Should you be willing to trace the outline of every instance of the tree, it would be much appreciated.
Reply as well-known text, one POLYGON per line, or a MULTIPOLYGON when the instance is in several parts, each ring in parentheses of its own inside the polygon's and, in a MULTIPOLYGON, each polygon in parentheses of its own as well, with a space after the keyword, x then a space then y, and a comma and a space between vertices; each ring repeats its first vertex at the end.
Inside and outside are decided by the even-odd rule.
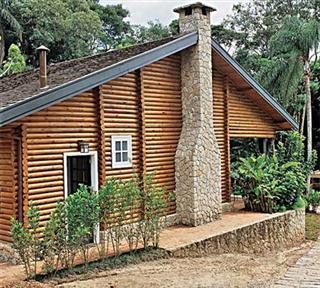
MULTIPOLYGON (((313 146, 316 151, 320 151, 320 120, 319 122, 320 116, 320 61, 318 60, 317 60, 312 63, 312 79, 311 83, 312 99, 312 104, 313 112, 312 110, 313 120, 313 124, 312 122, 313 130, 313 146)), ((320 156, 319 158, 318 156, 317 161, 316 169, 320 169, 320 156)))
POLYGON ((172 21, 169 25, 169 27, 170 31, 173 36, 178 35, 180 32, 179 24, 179 20, 177 19, 173 20, 172 21))
POLYGON ((211 34, 214 39, 217 40, 218 43, 222 45, 228 50, 230 51, 234 43, 242 37, 244 37, 244 34, 228 28, 221 24, 222 25, 212 25, 211 28, 211 34))
POLYGON ((253 69, 254 74, 257 74, 263 64, 268 64, 264 61, 255 61, 259 58, 267 58, 269 55, 269 42, 271 38, 278 30, 281 26, 285 17, 289 15, 296 16, 303 20, 313 19, 311 18, 319 19, 320 15, 320 0, 253 0, 248 2, 234 5, 232 14, 226 17, 223 23, 223 28, 234 33, 233 37, 233 41, 229 41, 227 44, 234 49, 237 61, 245 68, 249 70, 253 69), (250 66, 247 66, 249 57, 250 66))
POLYGON ((5 54, 5 28, 8 27, 15 31, 16 35, 17 34, 20 38, 22 29, 19 23, 10 10, 11 1, 7 0, 0 0, 0 65, 2 64, 5 54))
POLYGON ((98 3, 99 1, 92 6, 93 11, 95 11, 99 15, 102 25, 102 29, 103 33, 99 39, 99 44, 100 48, 106 51, 117 47, 125 41, 127 37, 132 31, 131 24, 124 19, 129 16, 129 11, 123 8, 122 5, 109 5, 103 6, 98 3))
POLYGON ((8 51, 8 57, 3 67, 3 71, 2 72, 0 68, 0 78, 6 75, 22 72, 26 70, 26 64, 24 56, 22 55, 20 50, 18 46, 14 44, 11 44, 8 51))
MULTIPOLYGON (((307 123, 307 159, 310 160, 312 156, 312 110, 311 79, 311 69, 310 64, 313 50, 317 54, 320 42, 320 23, 315 19, 308 21, 304 21, 295 16, 290 16, 285 19, 284 23, 279 30, 270 40, 270 48, 274 63, 276 68, 273 73, 266 75, 268 87, 273 86, 278 88, 278 93, 287 96, 289 94, 298 94, 299 84, 303 78, 303 87, 306 97, 305 107, 307 123)), ((304 118, 301 122, 301 128, 304 124, 304 118)))
MULTIPOLYGON (((149 21, 146 26, 137 25, 133 27, 134 31, 133 36, 132 36, 137 43, 144 43, 146 42, 158 40, 171 36, 172 34, 170 27, 162 25, 159 21, 160 20, 157 20, 153 21, 149 21)), ((173 31, 175 30, 174 26, 172 26, 173 31)))
POLYGON ((43 45, 47 46, 50 50, 49 59, 54 62, 85 56, 93 53, 97 45, 97 39, 102 35, 101 22, 98 14, 91 10, 91 1, 83 0, 14 0, 12 3, 12 13, 23 27, 22 42, 22 49, 24 54, 28 56, 28 60, 33 64, 35 63, 35 50, 38 46, 43 45))

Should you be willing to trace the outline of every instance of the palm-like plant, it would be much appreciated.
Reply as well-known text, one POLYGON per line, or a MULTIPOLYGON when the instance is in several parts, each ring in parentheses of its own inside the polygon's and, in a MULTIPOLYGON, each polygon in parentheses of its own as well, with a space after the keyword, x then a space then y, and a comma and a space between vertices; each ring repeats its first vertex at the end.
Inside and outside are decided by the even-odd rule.
POLYGON ((306 22, 296 17, 291 16, 285 19, 284 23, 275 35, 270 40, 270 45, 271 57, 273 58, 271 68, 265 75, 265 85, 284 102, 290 103, 296 99, 301 81, 303 80, 303 88, 306 98, 304 111, 300 126, 301 133, 303 133, 305 113, 307 120, 307 157, 309 161, 312 156, 312 122, 311 91, 310 86, 311 72, 310 63, 313 56, 311 50, 316 52, 319 48, 320 38, 320 23, 314 19, 306 22))
POLYGON ((21 35, 22 29, 19 23, 16 19, 12 14, 9 9, 11 2, 10 0, 0 0, 0 66, 2 63, 4 58, 5 52, 5 36, 4 31, 5 33, 5 27, 7 26, 9 27, 16 32, 20 39, 21 35))

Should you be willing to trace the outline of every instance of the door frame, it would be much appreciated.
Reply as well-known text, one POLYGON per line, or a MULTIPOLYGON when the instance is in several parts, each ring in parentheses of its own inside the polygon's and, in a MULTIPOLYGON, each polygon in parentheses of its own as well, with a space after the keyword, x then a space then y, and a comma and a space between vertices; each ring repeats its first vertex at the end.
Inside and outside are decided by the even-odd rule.
MULTIPOLYGON (((98 175, 98 155, 97 151, 89 151, 88 153, 74 152, 67 152, 63 153, 63 157, 64 177, 64 198, 65 200, 68 196, 68 157, 79 156, 90 156, 91 180, 91 186, 93 189, 94 193, 98 193, 99 188, 98 175)), ((100 240, 100 224, 98 224, 94 232, 94 242, 99 244, 100 240)))

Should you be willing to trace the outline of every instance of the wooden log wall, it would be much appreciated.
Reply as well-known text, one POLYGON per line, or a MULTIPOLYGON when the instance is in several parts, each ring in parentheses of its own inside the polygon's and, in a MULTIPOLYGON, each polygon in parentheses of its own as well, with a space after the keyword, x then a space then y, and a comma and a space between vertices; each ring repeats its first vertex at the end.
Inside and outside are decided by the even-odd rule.
POLYGON ((17 213, 17 173, 16 148, 17 144, 14 138, 14 129, 8 128, 2 128, 0 131, 0 241, 11 242, 10 229, 10 222, 12 217, 16 217, 17 213))
POLYGON ((218 71, 218 67, 215 68, 213 74, 213 114, 215 132, 217 139, 221 155, 221 175, 222 181, 221 185, 223 202, 227 202, 230 201, 230 193, 231 189, 230 176, 230 138, 275 138, 275 132, 280 129, 269 116, 265 113, 263 109, 248 96, 244 92, 240 92, 232 81, 228 76, 224 75, 218 71))
POLYGON ((271 117, 267 115, 265 111, 254 102, 250 96, 246 95, 245 92, 239 92, 233 84, 230 87, 229 114, 229 122, 230 124, 229 129, 230 137, 235 138, 275 138, 275 131, 279 130, 279 127, 275 124, 271 117))
POLYGON ((78 146, 77 141, 82 140, 88 142, 91 150, 97 150, 98 141, 97 108, 97 101, 93 91, 88 91, 72 98, 26 117, 22 119, 23 129, 22 133, 23 141, 23 166, 24 182, 23 186, 24 190, 24 210, 27 211, 30 199, 40 210, 41 231, 43 230, 45 223, 49 218, 51 213, 55 208, 57 202, 64 199, 63 153, 68 152, 74 152, 78 151, 78 146))
POLYGON ((227 125, 228 121, 228 116, 226 107, 227 103, 227 95, 225 79, 224 75, 220 74, 217 70, 214 70, 213 77, 213 121, 215 133, 219 148, 221 157, 221 185, 222 201, 225 202, 229 201, 230 197, 229 176, 230 165, 228 156, 229 154, 229 150, 228 146, 229 140, 227 125))
MULTIPOLYGON (((172 192, 175 188, 175 166, 174 161, 176 148, 179 140, 182 122, 181 108, 180 65, 180 56, 176 55, 161 60, 143 68, 139 71, 133 72, 102 85, 100 89, 103 101, 104 109, 104 124, 106 168, 106 178, 117 177, 115 178, 130 179, 134 173, 141 176, 144 174, 155 173, 154 182, 158 185, 164 187, 168 193, 172 192), (133 167, 129 168, 113 169, 111 159, 111 135, 132 135, 133 157, 133 167)), ((175 202, 170 202, 166 213, 170 214, 175 212, 175 202)))
MULTIPOLYGON (((102 147, 104 154, 105 169, 103 177, 108 180, 114 178, 126 180, 131 178, 135 175, 140 177, 142 171, 141 154, 141 146, 140 101, 139 72, 132 72, 105 84, 100 87, 100 96, 102 103, 104 118, 102 130, 104 135, 104 147, 102 147), (112 136, 116 136, 119 135, 131 135, 132 139, 132 167, 126 168, 112 168, 112 152, 111 148, 112 144, 112 136)), ((135 221, 141 219, 141 208, 139 203, 137 203, 137 207, 130 209, 131 214, 127 215, 128 221, 135 221)))
POLYGON ((109 179, 113 177, 124 179, 128 179, 132 177, 133 174, 139 174, 141 170, 140 153, 140 113, 139 90, 139 80, 138 73, 133 72, 111 81, 101 86, 100 89, 101 96, 103 100, 104 114, 105 153, 105 170, 106 174, 105 177, 109 179), (115 136, 118 135, 132 135, 132 160, 133 168, 112 169, 111 142, 111 136, 115 136))
MULTIPOLYGON (((99 182, 101 186, 106 179, 114 177, 125 179, 131 178, 133 174, 156 173, 155 180, 156 184, 165 187, 168 193, 173 191, 175 187, 174 157, 181 130, 180 69, 180 55, 169 57, 142 69, 131 73, 109 82, 96 89, 86 92, 17 121, 14 125, 21 125, 23 181, 22 185, 24 194, 23 209, 26 213, 30 199, 40 210, 41 232, 55 207, 57 202, 64 199, 64 188, 63 153, 68 152, 78 152, 78 141, 83 140, 89 143, 91 150, 98 151, 99 157, 99 182), (133 167, 126 169, 113 169, 111 162, 111 136, 127 134, 132 135, 133 153, 133 167)), ((10 176, 18 162, 10 160, 16 152, 6 153, 15 149, 10 141, 1 141, 1 162, 1 203, 2 207, 0 221, 3 237, 9 237, 9 219, 16 211, 10 212, 7 207, 18 200, 11 195, 17 191, 12 182, 15 178, 10 176)), ((175 213, 175 203, 170 201, 166 214, 175 213)))
MULTIPOLYGON (((143 89, 141 94, 143 106, 142 108, 143 114, 142 122, 144 135, 143 134, 145 146, 143 151, 145 160, 145 172, 150 173, 155 173, 154 182, 158 185, 166 188, 166 193, 171 193, 175 188, 175 155, 182 127, 182 104, 181 100, 180 55, 175 55, 161 60, 155 63, 145 67, 141 71, 141 86, 143 89)), ((167 213, 175 213, 175 201, 170 201, 167 213)))

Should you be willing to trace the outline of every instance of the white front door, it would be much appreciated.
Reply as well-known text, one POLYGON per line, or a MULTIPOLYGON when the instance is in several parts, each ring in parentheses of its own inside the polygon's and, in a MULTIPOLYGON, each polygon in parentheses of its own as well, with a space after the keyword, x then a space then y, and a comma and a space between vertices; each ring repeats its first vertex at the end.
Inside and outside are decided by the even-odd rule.
MULTIPOLYGON (((70 195, 76 192, 80 184, 87 185, 85 186, 91 187, 92 190, 97 193, 98 191, 98 155, 96 151, 92 151, 88 153, 72 152, 68 152, 64 153, 64 193, 65 199, 70 195)), ((99 243, 99 234, 100 230, 98 225, 94 232, 94 241, 99 243)))

